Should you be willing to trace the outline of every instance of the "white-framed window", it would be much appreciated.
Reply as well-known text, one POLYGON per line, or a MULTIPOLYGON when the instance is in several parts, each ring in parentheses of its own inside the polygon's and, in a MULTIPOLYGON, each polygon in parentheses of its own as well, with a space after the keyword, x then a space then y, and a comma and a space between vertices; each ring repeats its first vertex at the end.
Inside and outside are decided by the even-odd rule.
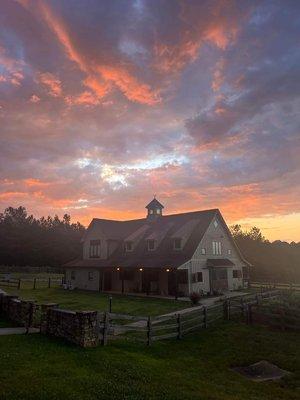
POLYGON ((148 251, 152 251, 155 250, 155 240, 153 239, 149 239, 147 242, 148 247, 148 251))
POLYGON ((204 255, 206 254, 206 248, 202 248, 201 250, 201 254, 204 255))
POLYGON ((182 239, 180 238, 175 238, 173 243, 174 245, 174 249, 177 250, 181 250, 182 246, 182 239))
POLYGON ((213 222, 215 228, 219 227, 218 226, 218 224, 217 220, 214 220, 214 224, 213 222))
POLYGON ((222 253, 222 246, 221 242, 213 241, 212 244, 213 255, 221 255, 222 253))
POLYGON ((228 249, 228 255, 231 255, 232 253, 231 249, 228 249))
POLYGON ((191 275, 191 279, 192 283, 198 283, 196 282, 203 283, 203 273, 201 272, 195 272, 197 273, 192 273, 191 275))
POLYGON ((94 272, 93 271, 89 271, 88 274, 88 279, 89 281, 93 281, 94 279, 94 272))
POLYGON ((240 270, 234 270, 232 271, 233 275, 233 278, 242 278, 242 271, 240 270))
POLYGON ((149 214, 153 214, 153 209, 150 209, 149 212, 149 214))
POLYGON ((75 271, 71 271, 71 280, 75 280, 76 278, 76 272, 75 271))
POLYGON ((126 241, 125 244, 125 251, 128 252, 134 251, 133 250, 133 245, 132 241, 126 241))
POLYGON ((156 209, 156 213, 159 214, 161 214, 161 209, 157 208, 159 209, 156 209))
POLYGON ((90 258, 98 258, 100 257, 101 245, 101 241, 99 240, 90 240, 90 258))

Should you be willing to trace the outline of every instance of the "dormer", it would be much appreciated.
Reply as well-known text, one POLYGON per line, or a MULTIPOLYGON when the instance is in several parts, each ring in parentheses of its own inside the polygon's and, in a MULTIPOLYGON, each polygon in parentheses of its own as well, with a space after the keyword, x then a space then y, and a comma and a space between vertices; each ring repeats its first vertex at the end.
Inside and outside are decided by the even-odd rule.
POLYGON ((154 199, 145 207, 148 211, 147 218, 150 220, 155 220, 160 217, 162 216, 162 211, 164 207, 154 196, 154 199))

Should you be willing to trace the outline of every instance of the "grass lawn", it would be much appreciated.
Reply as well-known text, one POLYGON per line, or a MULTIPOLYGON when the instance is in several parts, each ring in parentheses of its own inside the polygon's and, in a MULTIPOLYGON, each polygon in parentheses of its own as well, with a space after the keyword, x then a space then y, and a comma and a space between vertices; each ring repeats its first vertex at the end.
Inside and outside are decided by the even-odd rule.
MULTIPOLYGON (((8 293, 17 295, 21 298, 26 299, 32 299, 36 300, 40 303, 47 303, 51 302, 58 303, 60 308, 74 310, 95 310, 108 311, 108 295, 95 292, 78 290, 70 291, 64 290, 60 288, 47 289, 47 288, 34 290, 26 289, 17 290, 16 288, 10 288, 2 287, 8 293)), ((113 295, 112 306, 112 312, 144 316, 152 315, 151 316, 163 314, 185 308, 189 307, 191 303, 177 300, 148 298, 122 295, 113 295)))
POLYGON ((61 340, 51 339, 36 334, 27 336, 23 335, 0 337, 0 399, 17 400, 41 399, 45 400, 64 399, 76 399, 91 400, 95 399, 166 400, 263 400, 300 399, 300 336, 294 333, 270 331, 264 328, 254 327, 232 323, 227 323, 187 337, 181 341, 174 340, 159 342, 149 347, 117 340, 108 346, 88 349, 83 349, 67 344, 61 340), (259 383, 250 381, 230 370, 231 366, 250 364, 262 360, 267 360, 293 373, 279 381, 259 383))

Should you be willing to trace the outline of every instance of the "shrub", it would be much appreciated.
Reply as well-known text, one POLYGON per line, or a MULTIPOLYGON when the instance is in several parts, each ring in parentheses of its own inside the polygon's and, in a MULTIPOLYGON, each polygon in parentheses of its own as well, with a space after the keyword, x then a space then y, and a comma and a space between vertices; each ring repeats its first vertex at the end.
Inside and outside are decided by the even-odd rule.
POLYGON ((199 303, 201 296, 201 294, 197 292, 192 292, 190 295, 190 299, 192 303, 192 304, 197 305, 199 303))

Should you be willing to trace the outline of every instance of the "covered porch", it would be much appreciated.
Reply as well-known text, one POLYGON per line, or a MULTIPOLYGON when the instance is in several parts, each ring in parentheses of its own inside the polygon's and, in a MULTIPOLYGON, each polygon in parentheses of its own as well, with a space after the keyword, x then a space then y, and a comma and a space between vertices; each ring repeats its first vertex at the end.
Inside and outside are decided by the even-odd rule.
POLYGON ((210 290, 210 294, 217 292, 226 292, 231 289, 229 283, 228 270, 232 270, 235 265, 233 262, 228 259, 207 259, 207 267, 209 271, 210 290))
POLYGON ((111 292, 125 294, 142 294, 148 296, 153 296, 172 297, 176 298, 186 296, 188 293, 188 270, 179 270, 175 268, 168 267, 164 268, 139 267, 121 267, 109 268, 108 267, 99 269, 99 292, 111 292))

